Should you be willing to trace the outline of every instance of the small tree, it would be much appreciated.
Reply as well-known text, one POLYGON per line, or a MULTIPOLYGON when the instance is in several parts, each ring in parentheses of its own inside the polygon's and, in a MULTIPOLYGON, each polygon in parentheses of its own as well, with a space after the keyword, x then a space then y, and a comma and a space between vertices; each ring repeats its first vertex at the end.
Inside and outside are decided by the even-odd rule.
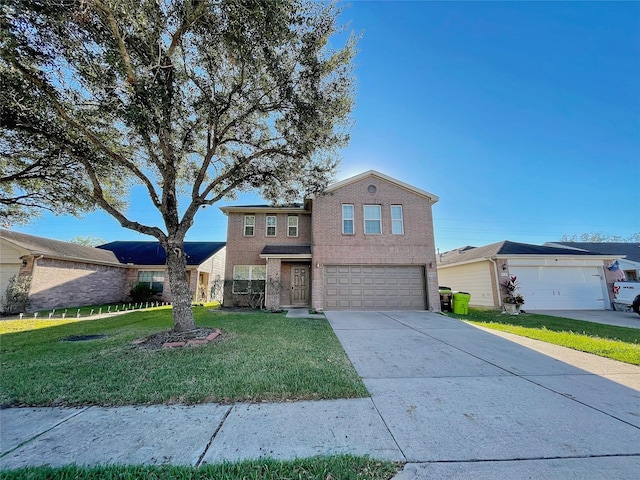
POLYGON ((22 313, 26 311, 30 303, 29 294, 32 277, 28 275, 17 278, 14 274, 9 280, 2 303, 5 313, 10 314, 22 313))

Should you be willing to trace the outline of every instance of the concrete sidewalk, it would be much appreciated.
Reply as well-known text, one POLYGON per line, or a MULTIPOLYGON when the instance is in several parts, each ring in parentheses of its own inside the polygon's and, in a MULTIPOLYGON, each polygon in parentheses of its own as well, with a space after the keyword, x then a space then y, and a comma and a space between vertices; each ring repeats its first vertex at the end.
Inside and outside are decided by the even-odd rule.
MULTIPOLYGON (((640 393, 630 386, 639 385, 640 368, 616 362, 604 366, 594 359, 588 368, 582 359, 579 367, 459 321, 427 312, 328 312, 326 316, 369 390, 372 398, 322 401, 223 405, 61 408, 15 408, 0 410, 0 468, 6 469, 29 465, 102 464, 164 464, 193 465, 269 457, 279 459, 346 453, 409 462, 398 478, 561 478, 635 478, 640 468, 640 393)), ((553 354, 563 358, 562 349, 553 354)))
POLYGON ((631 310, 627 312, 610 310, 532 310, 527 313, 541 314, 567 318, 617 326, 632 328, 640 328, 640 316, 631 310))

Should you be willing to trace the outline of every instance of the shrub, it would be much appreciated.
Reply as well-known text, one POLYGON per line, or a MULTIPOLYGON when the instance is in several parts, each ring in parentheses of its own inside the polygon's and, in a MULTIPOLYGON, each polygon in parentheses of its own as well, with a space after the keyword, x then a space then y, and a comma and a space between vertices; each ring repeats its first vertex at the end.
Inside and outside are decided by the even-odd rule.
POLYGON ((138 303, 142 303, 150 301, 158 294, 157 290, 152 289, 146 285, 140 283, 131 288, 129 295, 132 302, 138 303))
POLYGON ((13 314, 25 312, 30 304, 29 293, 32 277, 28 275, 18 278, 14 275, 9 280, 8 284, 2 304, 5 314, 13 314))

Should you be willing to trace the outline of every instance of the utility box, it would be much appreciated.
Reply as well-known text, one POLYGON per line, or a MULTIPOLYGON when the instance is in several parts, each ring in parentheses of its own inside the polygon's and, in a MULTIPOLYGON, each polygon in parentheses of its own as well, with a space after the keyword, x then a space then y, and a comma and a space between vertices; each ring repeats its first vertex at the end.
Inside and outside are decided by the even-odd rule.
POLYGON ((453 313, 465 315, 469 314, 468 313, 468 307, 471 295, 466 292, 454 292, 453 295, 453 313))

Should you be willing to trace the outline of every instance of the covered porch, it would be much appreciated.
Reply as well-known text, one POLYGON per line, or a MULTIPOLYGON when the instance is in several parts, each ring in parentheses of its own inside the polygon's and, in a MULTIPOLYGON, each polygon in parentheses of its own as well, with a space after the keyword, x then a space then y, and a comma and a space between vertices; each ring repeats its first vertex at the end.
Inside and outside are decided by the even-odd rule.
POLYGON ((266 259, 265 307, 272 310, 291 307, 311 307, 310 291, 311 275, 311 261, 312 257, 310 245, 267 245, 260 254, 260 258, 266 259))

